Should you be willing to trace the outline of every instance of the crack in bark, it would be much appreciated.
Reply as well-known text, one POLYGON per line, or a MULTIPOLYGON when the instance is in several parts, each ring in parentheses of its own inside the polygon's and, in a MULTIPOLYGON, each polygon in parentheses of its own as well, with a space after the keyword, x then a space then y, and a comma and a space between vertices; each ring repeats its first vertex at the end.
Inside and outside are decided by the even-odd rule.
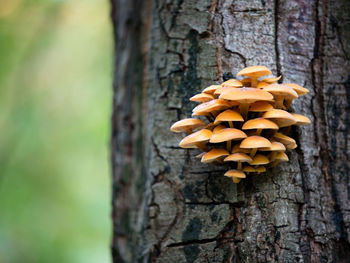
MULTIPOLYGON (((328 7, 326 2, 322 6, 319 0, 317 0, 315 4, 315 18, 316 16, 315 30, 316 38, 315 36, 314 56, 311 62, 312 82, 315 92, 313 99, 316 99, 320 108, 320 112, 317 116, 314 110, 314 106, 312 102, 312 111, 317 129, 315 133, 316 142, 318 142, 320 146, 320 159, 322 163, 322 171, 324 175, 324 178, 327 183, 326 185, 334 203, 333 204, 333 214, 339 218, 335 223, 339 228, 341 238, 339 241, 332 237, 333 243, 336 244, 342 242, 342 238, 346 242, 348 241, 348 237, 344 223, 343 213, 340 207, 338 193, 332 176, 332 168, 333 162, 328 150, 329 142, 329 136, 327 130, 321 127, 327 127, 327 119, 325 106, 324 89, 324 71, 323 73, 324 65, 324 44, 326 35, 324 31, 326 26, 323 21, 327 21, 328 7), (320 13, 319 9, 323 10, 322 15, 326 17, 322 21, 320 18, 320 13), (318 139, 322 137, 322 140, 318 139)), ((311 228, 308 232, 311 240, 311 247, 317 243, 314 237, 316 235, 310 235, 311 228)), ((318 247, 321 249, 325 246, 321 243, 318 247)), ((323 205, 321 205, 321 212, 323 215, 323 205)))
POLYGON ((247 65, 247 60, 244 55, 236 51, 233 51, 225 47, 225 50, 230 53, 234 55, 236 55, 241 59, 244 66, 245 68, 247 65))
MULTIPOLYGON (((274 35, 274 41, 275 53, 276 59, 275 57, 276 65, 277 76, 280 76, 281 74, 281 68, 280 57, 280 53, 278 45, 278 34, 279 20, 278 16, 279 12, 279 0, 274 0, 274 30, 275 28, 274 35)), ((283 77, 282 75, 281 81, 283 81, 283 77)))
POLYGON ((221 201, 223 202, 218 202, 212 201, 214 202, 185 202, 186 205, 205 205, 209 206, 216 205, 228 204, 233 207, 242 207, 244 203, 242 202, 229 202, 221 201))
POLYGON ((192 240, 186 241, 174 243, 168 244, 167 247, 176 247, 187 246, 197 244, 204 244, 214 242, 218 241, 217 240, 216 238, 208 238, 210 239, 206 239, 192 240))
POLYGON ((251 8, 253 9, 239 10, 231 10, 232 13, 263 13, 261 12, 266 13, 266 10, 264 9, 255 9, 251 8))

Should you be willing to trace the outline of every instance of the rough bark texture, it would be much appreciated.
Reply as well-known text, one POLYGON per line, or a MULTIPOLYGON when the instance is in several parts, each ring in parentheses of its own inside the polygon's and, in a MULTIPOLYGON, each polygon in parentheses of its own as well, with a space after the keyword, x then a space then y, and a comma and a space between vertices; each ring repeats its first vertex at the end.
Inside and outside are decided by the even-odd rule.
POLYGON ((350 258, 350 174, 350 113, 350 8, 347 0, 235 0, 112 0, 112 14, 115 32, 115 92, 112 122, 113 212, 114 231, 112 249, 114 262, 349 262, 350 258), (177 147, 182 135, 174 135, 168 130, 173 122, 189 116, 194 105, 187 99, 205 87, 221 80, 225 74, 235 73, 243 67, 258 64, 267 65, 276 74, 283 74, 283 82, 294 82, 309 89, 310 93, 300 98, 293 106, 294 110, 308 116, 312 121, 312 125, 292 130, 300 147, 288 154, 291 161, 261 175, 250 176, 237 186, 223 176, 222 169, 202 164, 195 157, 197 150, 185 150, 177 147))

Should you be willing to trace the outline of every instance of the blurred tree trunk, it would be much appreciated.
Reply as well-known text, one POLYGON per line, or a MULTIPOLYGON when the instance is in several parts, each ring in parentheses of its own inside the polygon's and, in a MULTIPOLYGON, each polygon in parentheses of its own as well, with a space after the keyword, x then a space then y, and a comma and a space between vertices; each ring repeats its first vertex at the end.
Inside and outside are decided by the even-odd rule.
POLYGON ((157 0, 111 0, 115 39, 114 105, 112 123, 113 215, 114 229, 112 246, 114 262, 350 262, 349 232, 350 222, 350 190, 349 185, 350 159, 350 61, 350 9, 347 0, 259 0, 254 1, 232 0, 179 0, 175 1, 157 0), (177 146, 182 136, 170 133, 169 128, 172 123, 182 118, 189 117, 194 104, 187 99, 207 86, 222 80, 224 75, 231 72, 235 75, 243 67, 256 64, 267 65, 276 75, 283 74, 283 82, 294 82, 309 89, 311 93, 300 98, 293 106, 294 110, 310 117, 312 125, 292 130, 300 147, 289 153, 290 161, 262 175, 251 176, 236 186, 224 177, 222 169, 202 164, 194 157, 199 151, 181 149, 177 146))

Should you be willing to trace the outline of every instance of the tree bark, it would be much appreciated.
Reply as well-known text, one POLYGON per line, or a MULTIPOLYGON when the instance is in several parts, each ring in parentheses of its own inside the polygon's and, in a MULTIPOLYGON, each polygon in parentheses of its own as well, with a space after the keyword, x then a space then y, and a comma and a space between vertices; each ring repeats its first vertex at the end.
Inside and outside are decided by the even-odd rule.
POLYGON ((114 262, 350 262, 350 185, 349 181, 350 163, 350 60, 350 8, 347 0, 259 0, 254 1, 232 0, 179 0, 175 1, 157 0, 112 0, 112 16, 114 24, 115 46, 114 100, 111 147, 113 182, 113 218, 114 228, 112 248, 114 262), (231 72, 235 75, 241 68, 252 65, 266 65, 277 75, 283 74, 283 82, 294 82, 309 89, 310 93, 294 102, 292 109, 309 117, 313 124, 292 130, 299 147, 288 153, 290 161, 270 170, 265 174, 250 176, 237 185, 223 175, 223 169, 200 163, 195 157, 198 151, 178 148, 181 135, 173 135, 169 130, 170 125, 181 118, 189 117, 195 104, 187 100, 207 86, 220 81, 231 72))

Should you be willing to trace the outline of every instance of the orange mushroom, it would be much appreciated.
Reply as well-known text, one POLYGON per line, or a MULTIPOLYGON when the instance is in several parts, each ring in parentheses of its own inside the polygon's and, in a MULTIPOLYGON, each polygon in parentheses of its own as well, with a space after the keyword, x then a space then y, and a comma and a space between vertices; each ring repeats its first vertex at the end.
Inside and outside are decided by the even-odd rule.
POLYGON ((187 118, 189 119, 185 119, 178 121, 171 126, 170 130, 177 133, 182 132, 186 132, 189 134, 191 134, 192 133, 194 129, 200 128, 206 126, 205 122, 202 121, 202 120, 191 118, 187 118))
POLYGON ((247 115, 248 109, 250 104, 257 101, 271 101, 274 97, 269 93, 263 90, 255 88, 237 88, 235 89, 231 89, 227 91, 222 93, 219 97, 220 99, 224 99, 238 102, 240 103, 239 107, 241 115, 246 119, 247 119, 247 115))
POLYGON ((263 66, 252 66, 242 69, 237 76, 246 76, 242 80, 230 79, 219 85, 212 85, 203 89, 202 93, 194 95, 190 100, 199 103, 192 111, 192 116, 205 116, 209 123, 193 118, 189 118, 176 122, 169 129, 174 132, 185 132, 189 134, 178 144, 183 148, 199 148, 204 151, 196 156, 204 163, 216 164, 230 161, 237 162, 237 169, 226 171, 225 176, 231 177, 236 184, 246 177, 245 173, 261 173, 266 171, 266 167, 272 167, 283 161, 288 161, 288 157, 284 151, 294 149, 298 146, 294 139, 286 135, 292 125, 303 126, 311 123, 309 118, 300 114, 288 112, 288 109, 294 99, 309 92, 308 90, 294 83, 277 83, 282 77, 265 77, 271 74, 270 70, 263 66), (242 168, 243 162, 250 163, 242 168), (232 147, 232 141, 236 142, 232 147), (226 148, 221 144, 226 144, 226 148))
POLYGON ((182 139, 179 145, 183 148, 199 148, 203 150, 203 151, 207 151, 207 147, 205 145, 206 142, 208 142, 213 133, 210 130, 206 129, 202 129, 202 130, 195 132, 189 135, 182 139))
POLYGON ((197 94, 190 98, 190 101, 192 101, 200 103, 206 102, 210 101, 214 99, 214 96, 206 93, 199 93, 201 94, 197 94))
MULTIPOLYGON (((286 100, 288 105, 290 105, 291 101, 296 98, 298 97, 298 95, 293 89, 288 86, 280 84, 271 84, 262 88, 264 90, 272 94, 274 97, 276 103, 276 107, 280 109, 284 109, 285 108, 284 104, 284 100, 286 100)), ((290 106, 286 107, 287 108, 290 106)))
POLYGON ((225 162, 230 161, 238 162, 237 168, 238 170, 242 170, 242 162, 246 162, 250 163, 252 160, 252 158, 246 154, 244 153, 234 153, 228 156, 224 159, 225 162))
POLYGON ((256 132, 257 135, 260 135, 262 130, 265 129, 269 129, 278 130, 278 125, 272 121, 262 118, 255 118, 257 119, 253 119, 246 121, 242 127, 243 130, 249 130, 254 129, 258 130, 256 132))
POLYGON ((240 140, 247 137, 247 135, 242 131, 238 129, 232 128, 226 128, 221 130, 220 130, 217 132, 213 133, 209 141, 211 143, 216 143, 227 142, 227 149, 230 153, 231 149, 231 141, 234 140, 240 140))
POLYGON ((246 178, 246 176, 244 172, 239 170, 231 170, 227 171, 224 175, 224 176, 229 177, 231 177, 234 183, 238 183, 240 182, 242 178, 246 178))
POLYGON ((222 122, 228 122, 230 128, 233 128, 233 122, 235 121, 239 122, 243 122, 244 121, 242 116, 241 115, 241 114, 236 111, 232 110, 225 110, 225 111, 221 113, 218 115, 217 116, 214 122, 214 124, 218 124, 222 122))
POLYGON ((244 149, 251 149, 250 157, 251 156, 253 158, 258 149, 259 148, 271 147, 271 142, 267 139, 263 137, 259 136, 252 136, 248 137, 241 142, 240 147, 244 149))
POLYGON ((271 73, 271 72, 267 67, 263 66, 251 66, 243 69, 239 72, 238 71, 237 76, 241 76, 243 75, 250 78, 251 80, 251 86, 253 87, 257 87, 258 82, 258 78, 266 75, 270 75, 271 73))
POLYGON ((229 152, 224 149, 220 148, 221 149, 212 149, 208 152, 202 156, 201 161, 201 162, 205 163, 209 163, 212 162, 217 161, 220 163, 222 163, 222 160, 219 158, 223 158, 225 156, 229 155, 229 152))

